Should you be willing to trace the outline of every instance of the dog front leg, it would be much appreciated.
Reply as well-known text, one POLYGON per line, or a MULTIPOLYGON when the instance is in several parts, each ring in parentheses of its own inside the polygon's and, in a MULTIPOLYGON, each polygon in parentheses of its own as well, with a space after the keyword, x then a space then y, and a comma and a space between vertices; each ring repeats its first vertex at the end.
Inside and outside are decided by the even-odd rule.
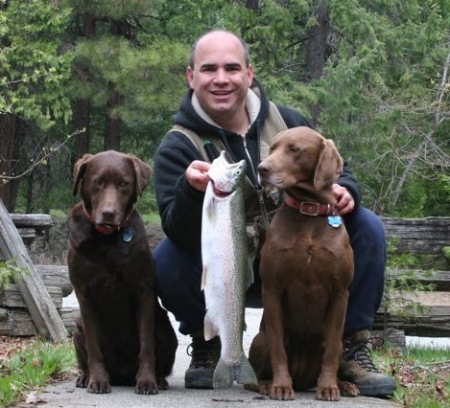
POLYGON ((282 307, 280 302, 281 296, 279 292, 272 287, 263 286, 262 295, 265 316, 266 332, 268 340, 273 377, 272 382, 269 388, 269 394, 270 398, 280 400, 292 400, 295 398, 292 383, 292 379, 289 373, 288 360, 286 351, 284 338, 283 317, 282 307))
POLYGON ((342 340, 344 323, 348 297, 348 292, 342 292, 337 294, 333 304, 332 310, 326 323, 326 329, 324 341, 324 352, 322 360, 322 364, 320 374, 318 380, 318 386, 316 394, 316 398, 320 400, 331 401, 336 401, 340 399, 340 392, 337 381, 337 374, 342 353, 342 340))
POLYGON ((137 321, 139 336, 139 343, 140 347, 139 354, 139 368, 136 377, 136 382, 135 393, 140 394, 149 395, 158 393, 158 387, 155 371, 155 307, 156 297, 151 293, 140 293, 141 298, 138 305, 137 316, 137 321))
POLYGON ((85 344, 85 348, 87 360, 87 373, 84 382, 80 378, 77 381, 77 386, 84 386, 87 379, 87 393, 103 394, 111 392, 108 374, 105 367, 103 354, 100 346, 101 342, 99 329, 100 323, 97 314, 87 298, 83 298, 82 291, 75 291, 79 300, 81 319, 82 317, 85 344))

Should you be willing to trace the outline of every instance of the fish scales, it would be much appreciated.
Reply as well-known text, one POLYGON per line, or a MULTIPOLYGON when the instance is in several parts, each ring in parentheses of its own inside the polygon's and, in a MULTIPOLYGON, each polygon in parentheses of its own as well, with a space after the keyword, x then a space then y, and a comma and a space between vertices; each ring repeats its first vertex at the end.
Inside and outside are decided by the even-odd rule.
POLYGON ((257 384, 256 376, 243 350, 243 333, 245 325, 245 293, 252 280, 252 272, 248 257, 243 192, 242 186, 245 178, 245 160, 238 163, 228 163, 224 150, 213 163, 208 174, 210 178, 204 199, 202 221, 202 256, 203 264, 202 287, 205 296, 206 310, 204 325, 205 340, 209 340, 218 335, 221 341, 221 355, 213 376, 214 388, 229 387, 236 381, 242 384, 257 384))

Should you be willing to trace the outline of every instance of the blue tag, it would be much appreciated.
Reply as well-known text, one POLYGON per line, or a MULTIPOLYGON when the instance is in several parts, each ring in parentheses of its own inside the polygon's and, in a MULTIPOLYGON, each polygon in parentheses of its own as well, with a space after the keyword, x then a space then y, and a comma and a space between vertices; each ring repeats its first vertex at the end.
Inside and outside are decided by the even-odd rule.
POLYGON ((125 242, 130 242, 133 238, 136 232, 134 229, 134 228, 128 226, 122 231, 121 236, 122 234, 122 240, 125 242))
POLYGON ((338 228, 339 227, 342 225, 342 218, 339 216, 328 216, 328 224, 334 228, 338 228))

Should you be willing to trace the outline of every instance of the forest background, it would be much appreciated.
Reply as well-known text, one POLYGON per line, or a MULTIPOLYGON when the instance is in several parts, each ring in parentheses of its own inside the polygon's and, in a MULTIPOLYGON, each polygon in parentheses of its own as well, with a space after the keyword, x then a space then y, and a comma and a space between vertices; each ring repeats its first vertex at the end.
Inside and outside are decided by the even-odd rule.
MULTIPOLYGON (((185 75, 190 47, 197 37, 213 27, 227 28, 242 36, 249 45, 252 63, 271 100, 296 108, 315 121, 320 132, 333 139, 363 186, 363 204, 381 215, 415 217, 450 214, 450 0, 64 0, 0 0, 0 197, 10 212, 48 213, 52 210, 66 211, 73 203, 71 174, 74 162, 85 153, 113 149, 134 153, 150 164, 156 148, 167 130, 187 88, 185 75)), ((140 204, 140 211, 156 212, 154 192, 150 186, 140 204)))

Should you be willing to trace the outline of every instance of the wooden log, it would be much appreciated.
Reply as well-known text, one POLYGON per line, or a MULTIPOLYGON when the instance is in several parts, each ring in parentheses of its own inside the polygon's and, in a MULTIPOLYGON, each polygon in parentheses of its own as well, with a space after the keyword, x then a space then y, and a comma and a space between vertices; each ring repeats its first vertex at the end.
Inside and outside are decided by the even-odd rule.
MULTIPOLYGON (((23 337, 34 336, 38 334, 35 326, 29 314, 25 309, 19 308, 4 308, 0 307, 0 335, 9 336, 16 336, 23 337)), ((79 308, 66 308, 68 307, 59 309, 61 320, 63 321, 68 334, 72 333, 75 326, 75 320, 79 315, 79 308)))
POLYGON ((34 323, 39 333, 55 341, 60 341, 67 338, 67 332, 55 306, 52 301, 33 263, 30 258, 27 250, 3 203, 0 199, 0 251, 6 260, 14 259, 15 265, 25 272, 20 273, 15 282, 18 286, 34 323))
MULTIPOLYGON (((24 301, 20 291, 17 285, 13 284, 9 284, 6 288, 0 290, 0 307, 21 308, 25 308, 26 310, 26 305, 24 301)), ((62 307, 62 297, 63 299, 62 291, 60 287, 50 286, 46 286, 48 292, 56 308, 58 309, 62 307)))
POLYGON ((0 335, 13 336, 35 336, 37 333, 36 328, 27 310, 23 309, 0 308, 0 335))
POLYGON ((53 286, 57 286, 61 288, 63 297, 65 297, 71 294, 73 290, 73 287, 70 281, 68 270, 67 266, 63 265, 35 265, 37 271, 46 287, 53 286))
POLYGON ((405 218, 381 217, 382 221, 388 238, 398 237, 399 241, 396 245, 398 253, 412 252, 426 254, 431 254, 442 255, 442 248, 446 246, 450 246, 450 217, 405 218))
POLYGON ((427 306, 423 313, 417 313, 416 315, 408 314, 406 310, 404 316, 397 313, 385 313, 381 310, 376 314, 373 329, 376 330, 383 330, 387 328, 403 329, 406 335, 426 337, 450 337, 450 306, 427 306))
POLYGON ((406 341, 405 334, 404 330, 392 328, 387 328, 384 330, 372 330, 371 335, 379 337, 384 340, 383 346, 390 348, 395 348, 401 351, 406 350, 406 341))
POLYGON ((74 328, 75 328, 75 321, 78 316, 80 316, 80 313, 79 308, 69 307, 64 307, 59 310, 59 312, 61 317, 67 330, 70 334, 72 333, 74 328))
POLYGON ((29 228, 38 229, 42 230, 49 229, 53 226, 53 222, 51 216, 48 214, 19 214, 11 213, 10 217, 12 221, 17 228, 29 228))

